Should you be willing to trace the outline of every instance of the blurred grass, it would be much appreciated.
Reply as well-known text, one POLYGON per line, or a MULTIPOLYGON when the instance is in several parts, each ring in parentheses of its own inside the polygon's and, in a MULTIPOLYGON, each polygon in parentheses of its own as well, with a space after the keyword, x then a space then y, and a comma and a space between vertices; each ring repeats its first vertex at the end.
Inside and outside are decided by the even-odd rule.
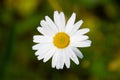
POLYGON ((26 0, 1 0, 0 3, 0 50, 0 80, 120 80, 120 75, 119 77, 120 71, 120 38, 120 9, 119 11, 120 6, 119 3, 120 1, 116 0, 63 0, 30 0, 32 1, 26 0), (70 17, 73 12, 76 12, 77 16, 77 21, 81 18, 84 22, 81 28, 88 27, 91 31, 86 35, 89 35, 90 39, 91 41, 92 39, 92 46, 89 48, 80 48, 84 55, 84 59, 80 60, 80 65, 76 66, 72 61, 71 65, 72 64, 70 69, 57 70, 51 68, 51 60, 46 63, 37 60, 31 47, 35 44, 32 41, 33 34, 34 35, 39 33, 36 29, 39 24, 40 20, 44 19, 44 16, 49 15, 52 19, 53 15, 53 11, 55 10, 62 11, 64 12, 67 19, 70 17))

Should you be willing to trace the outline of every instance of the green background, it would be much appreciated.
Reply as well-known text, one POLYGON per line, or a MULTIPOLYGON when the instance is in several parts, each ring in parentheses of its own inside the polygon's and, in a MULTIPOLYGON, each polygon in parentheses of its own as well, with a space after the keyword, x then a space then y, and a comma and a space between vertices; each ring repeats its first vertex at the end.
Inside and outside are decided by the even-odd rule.
POLYGON ((0 0, 0 80, 120 80, 120 4, 119 6, 120 1, 118 0, 0 0), (75 12, 77 16, 76 21, 82 19, 84 22, 81 28, 90 28, 90 32, 88 33, 87 34, 92 42, 92 43, 91 47, 87 48, 80 48, 84 56, 83 60, 79 59, 81 64, 77 65, 75 65, 71 60, 71 68, 69 69, 64 68, 63 70, 59 70, 53 69, 51 67, 51 60, 50 60, 46 63, 41 62, 43 61, 38 61, 35 55, 34 56, 35 51, 32 50, 32 46, 36 44, 32 42, 33 38, 33 35, 39 34, 39 33, 36 28, 39 26, 39 22, 47 15, 51 17, 53 20, 53 14, 55 10, 62 11, 64 12, 67 20, 70 17, 73 12, 75 12))

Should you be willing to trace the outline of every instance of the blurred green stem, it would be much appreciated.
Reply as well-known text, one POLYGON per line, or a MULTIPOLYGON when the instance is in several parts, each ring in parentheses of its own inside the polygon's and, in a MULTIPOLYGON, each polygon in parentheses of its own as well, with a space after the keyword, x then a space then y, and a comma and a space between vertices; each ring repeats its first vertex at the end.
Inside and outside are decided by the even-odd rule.
POLYGON ((4 80, 6 76, 7 67, 9 64, 10 63, 13 51, 13 49, 15 38, 15 26, 12 26, 10 31, 9 34, 6 46, 6 50, 4 56, 1 67, 1 73, 0 71, 1 75, 1 80, 4 80))

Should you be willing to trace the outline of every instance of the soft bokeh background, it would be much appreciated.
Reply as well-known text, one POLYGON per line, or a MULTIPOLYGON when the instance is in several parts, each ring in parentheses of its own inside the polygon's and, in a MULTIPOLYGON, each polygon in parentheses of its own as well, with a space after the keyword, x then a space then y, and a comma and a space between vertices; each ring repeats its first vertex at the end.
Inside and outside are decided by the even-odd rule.
POLYGON ((0 80, 120 80, 120 4, 119 6, 120 0, 0 0, 0 80), (72 61, 71 64, 72 64, 70 69, 57 70, 51 68, 51 60, 50 60, 46 63, 41 62, 43 61, 38 61, 35 55, 34 56, 35 51, 33 51, 31 47, 36 44, 32 42, 33 38, 33 34, 34 35, 39 33, 36 29, 39 24, 40 20, 44 19, 44 16, 48 15, 49 16, 53 19, 53 13, 55 10, 62 11, 64 12, 67 19, 68 19, 74 11, 77 15, 77 17, 76 21, 80 20, 81 18, 84 22, 81 28, 85 28, 86 27, 90 28, 91 32, 87 33, 92 41, 92 46, 88 48, 84 48, 80 49, 83 53, 85 57, 81 60, 80 58, 80 65, 75 65, 72 61))

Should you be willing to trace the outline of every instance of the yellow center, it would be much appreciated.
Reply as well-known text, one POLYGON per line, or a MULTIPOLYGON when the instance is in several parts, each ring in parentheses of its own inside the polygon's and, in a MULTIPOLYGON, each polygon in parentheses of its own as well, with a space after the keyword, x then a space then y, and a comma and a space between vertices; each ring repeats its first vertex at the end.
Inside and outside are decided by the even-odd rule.
POLYGON ((65 33, 64 32, 60 32, 58 33, 54 36, 54 40, 53 41, 54 45, 58 48, 64 48, 68 46, 70 41, 70 37, 65 33))

